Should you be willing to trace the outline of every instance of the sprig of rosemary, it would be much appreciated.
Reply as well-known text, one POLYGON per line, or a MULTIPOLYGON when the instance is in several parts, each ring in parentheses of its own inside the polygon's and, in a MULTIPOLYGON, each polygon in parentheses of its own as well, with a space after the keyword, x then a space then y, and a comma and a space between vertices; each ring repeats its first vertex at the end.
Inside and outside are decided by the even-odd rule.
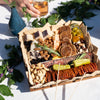
POLYGON ((39 47, 43 49, 44 50, 46 50, 50 53, 52 53, 58 56, 60 56, 60 54, 56 51, 51 48, 49 48, 45 45, 43 46, 36 43, 35 42, 36 47, 39 47))

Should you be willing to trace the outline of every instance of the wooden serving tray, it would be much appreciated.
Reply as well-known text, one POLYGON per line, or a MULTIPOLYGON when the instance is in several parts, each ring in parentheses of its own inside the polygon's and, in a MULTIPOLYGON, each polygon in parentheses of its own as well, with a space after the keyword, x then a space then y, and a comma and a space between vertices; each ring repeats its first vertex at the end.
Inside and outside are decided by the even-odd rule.
MULTIPOLYGON (((56 28, 61 26, 61 25, 65 23, 65 24, 65 25, 69 25, 71 23, 76 23, 80 25, 80 27, 84 34, 85 39, 88 49, 88 51, 93 53, 95 55, 94 57, 94 61, 97 65, 98 66, 98 70, 90 74, 87 74, 83 76, 75 77, 71 79, 61 80, 58 81, 58 85, 62 85, 71 83, 79 81, 82 79, 83 80, 89 79, 93 78, 98 77, 100 76, 100 62, 97 55, 96 56, 98 48, 94 45, 91 43, 91 41, 89 33, 87 31, 87 26, 86 26, 81 22, 83 21, 70 21, 66 22, 66 24, 64 21, 60 21, 57 25, 57 26, 56 28)), ((43 89, 52 87, 56 86, 56 82, 53 81, 45 84, 42 84, 33 86, 32 82, 32 78, 31 75, 29 62, 28 60, 27 51, 24 44, 24 35, 28 34, 32 34, 30 35, 34 34, 32 33, 38 30, 40 28, 34 28, 29 30, 26 28, 25 28, 20 32, 19 33, 19 39, 20 45, 22 52, 24 62, 26 69, 26 74, 29 81, 30 89, 30 91, 34 91, 43 89)), ((50 26, 47 22, 47 26, 44 26, 45 28, 50 26)), ((51 26, 54 27, 54 28, 51 28, 55 30, 55 26, 55 25, 51 26)))

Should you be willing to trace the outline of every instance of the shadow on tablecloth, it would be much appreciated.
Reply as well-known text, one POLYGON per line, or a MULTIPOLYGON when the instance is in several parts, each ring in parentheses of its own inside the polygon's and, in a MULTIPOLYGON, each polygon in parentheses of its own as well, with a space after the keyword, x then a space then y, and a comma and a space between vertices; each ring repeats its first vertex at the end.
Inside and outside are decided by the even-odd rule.
MULTIPOLYGON (((62 99, 60 100, 65 100, 66 89, 64 84, 63 86, 62 89, 62 99)), ((45 91, 46 90, 42 90, 42 92, 45 98, 45 100, 49 100, 49 99, 45 91)), ((54 96, 58 95, 60 94, 57 94, 54 96)), ((58 98, 56 99, 58 100, 58 98)), ((56 87, 55 86, 55 88, 56 88, 56 87)), ((48 87, 48 89, 49 89, 49 88, 48 87)))
POLYGON ((3 35, 8 36, 13 36, 12 32, 11 34, 10 32, 8 24, 2 23, 0 23, 0 37, 1 35, 5 36, 3 35))
MULTIPOLYGON (((2 34, 0 34, 0 59, 6 59, 9 57, 7 56, 8 52, 10 51, 5 49, 5 44, 14 45, 16 46, 19 45, 19 42, 17 37, 13 36, 14 37, 8 36, 10 37, 6 36, 6 33, 4 33, 2 34)), ((14 85, 18 88, 16 89, 19 90, 22 92, 29 92, 29 86, 25 71, 25 67, 23 61, 22 63, 15 67, 17 69, 21 71, 24 76, 24 80, 20 83, 18 82, 14 85)), ((8 26, 6 25, 5 25, 3 26, 8 26)), ((13 90, 13 85, 12 88, 13 90)), ((1 33, 1 29, 0 32, 1 33)), ((3 31, 2 30, 2 32, 3 32, 3 31)))

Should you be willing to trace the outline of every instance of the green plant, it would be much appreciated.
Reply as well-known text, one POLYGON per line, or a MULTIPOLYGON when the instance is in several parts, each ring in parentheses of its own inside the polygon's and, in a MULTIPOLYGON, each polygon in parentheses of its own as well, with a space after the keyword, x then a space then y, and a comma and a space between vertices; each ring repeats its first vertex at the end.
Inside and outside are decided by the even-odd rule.
MULTIPOLYGON (((32 22, 32 26, 35 27, 43 27, 47 22, 51 24, 52 25, 57 23, 60 19, 64 19, 65 21, 69 20, 73 20, 82 21, 84 22, 84 19, 90 19, 92 17, 96 16, 92 11, 95 9, 100 10, 100 8, 95 4, 91 3, 87 0, 73 0, 71 1, 65 2, 61 2, 61 6, 56 7, 58 8, 54 8, 56 11, 56 13, 51 14, 49 17, 45 18, 41 18, 40 20, 36 19, 32 22)), ((88 29, 92 29, 94 27, 88 27, 88 29)))
POLYGON ((17 2, 13 1, 9 4, 8 0, 4 0, 8 5, 10 8, 16 7, 16 3, 17 2))
POLYGON ((0 60, 2 63, 2 65, 0 67, 0 83, 2 83, 7 77, 8 79, 8 85, 7 86, 2 84, 0 86, 0 100, 4 100, 4 97, 1 95, 8 96, 13 96, 12 92, 11 94, 10 86, 15 84, 17 82, 21 82, 24 78, 23 74, 18 70, 14 67, 16 66, 22 62, 22 58, 19 46, 15 47, 13 44, 13 46, 9 45, 5 45, 5 47, 8 51, 9 50, 8 56, 9 58, 8 59, 0 60))

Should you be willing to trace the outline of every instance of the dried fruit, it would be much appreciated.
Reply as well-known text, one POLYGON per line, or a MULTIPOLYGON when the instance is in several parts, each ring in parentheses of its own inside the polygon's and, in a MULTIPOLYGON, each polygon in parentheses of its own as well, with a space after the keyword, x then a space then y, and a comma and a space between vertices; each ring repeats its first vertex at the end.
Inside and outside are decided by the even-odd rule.
POLYGON ((63 46, 61 49, 61 53, 60 51, 61 55, 61 56, 65 57, 64 56, 68 57, 66 56, 71 56, 72 52, 72 48, 68 45, 63 46))

